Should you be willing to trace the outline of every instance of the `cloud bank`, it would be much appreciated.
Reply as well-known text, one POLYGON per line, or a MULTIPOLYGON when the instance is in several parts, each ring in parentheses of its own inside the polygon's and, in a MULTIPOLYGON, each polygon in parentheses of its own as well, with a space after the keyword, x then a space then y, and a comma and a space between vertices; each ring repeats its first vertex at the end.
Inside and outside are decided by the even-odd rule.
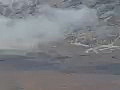
POLYGON ((2 16, 0 16, 0 49, 13 49, 11 48, 20 49, 28 49, 33 48, 36 46, 40 43, 45 43, 58 40, 63 39, 65 30, 66 31, 73 30, 78 27, 93 26, 97 23, 98 23, 97 15, 96 14, 96 10, 85 7, 84 7, 80 9, 63 9, 53 8, 46 5, 44 5, 40 7, 39 11, 38 16, 28 16, 27 18, 23 19, 12 19, 2 16))

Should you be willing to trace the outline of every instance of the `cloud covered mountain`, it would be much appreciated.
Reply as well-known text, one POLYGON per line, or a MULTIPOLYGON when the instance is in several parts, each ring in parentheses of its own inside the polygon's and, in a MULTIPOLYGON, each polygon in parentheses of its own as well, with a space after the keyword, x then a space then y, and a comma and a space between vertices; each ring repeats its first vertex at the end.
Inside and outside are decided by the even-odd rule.
POLYGON ((1 48, 3 48, 2 46, 10 48, 21 48, 32 47, 37 44, 42 42, 55 41, 59 39, 64 38, 64 34, 66 33, 77 32, 95 31, 99 38, 103 38, 110 34, 111 33, 115 32, 119 32, 120 19, 120 15, 119 11, 120 7, 119 0, 7 0, 9 1, 5 0, 0 2, 0 25, 1 29, 0 31, 1 33, 0 38, 1 48))

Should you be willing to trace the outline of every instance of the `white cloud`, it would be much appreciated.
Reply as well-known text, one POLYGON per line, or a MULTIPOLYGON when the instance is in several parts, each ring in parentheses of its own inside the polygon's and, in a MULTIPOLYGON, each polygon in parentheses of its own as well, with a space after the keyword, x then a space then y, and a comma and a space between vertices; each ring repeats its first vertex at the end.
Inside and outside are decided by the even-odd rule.
POLYGON ((37 17, 29 17, 25 19, 11 19, 4 17, 0 17, 0 48, 30 48, 37 45, 39 43, 45 43, 51 41, 55 41, 60 39, 63 38, 64 34, 63 33, 64 31, 71 27, 73 29, 77 27, 81 27, 91 25, 93 25, 97 23, 97 18, 96 11, 92 9, 85 7, 84 8, 79 10, 71 9, 72 10, 66 9, 60 9, 52 8, 48 6, 44 6, 40 8, 40 15, 37 17))

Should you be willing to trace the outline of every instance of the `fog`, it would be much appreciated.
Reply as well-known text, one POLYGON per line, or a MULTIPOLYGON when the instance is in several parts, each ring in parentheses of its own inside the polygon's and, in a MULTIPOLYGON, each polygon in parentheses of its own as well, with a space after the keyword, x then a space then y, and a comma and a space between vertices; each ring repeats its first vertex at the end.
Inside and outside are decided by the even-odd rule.
POLYGON ((97 16, 96 14, 96 10, 88 8, 84 6, 80 9, 63 9, 53 8, 47 5, 44 5, 40 7, 39 12, 37 16, 28 16, 27 18, 21 19, 12 19, 7 17, 1 16, 0 17, 0 49, 30 49, 35 47, 40 43, 46 43, 60 40, 64 38, 64 32, 68 31, 73 30, 78 27, 93 26, 98 22, 97 16))

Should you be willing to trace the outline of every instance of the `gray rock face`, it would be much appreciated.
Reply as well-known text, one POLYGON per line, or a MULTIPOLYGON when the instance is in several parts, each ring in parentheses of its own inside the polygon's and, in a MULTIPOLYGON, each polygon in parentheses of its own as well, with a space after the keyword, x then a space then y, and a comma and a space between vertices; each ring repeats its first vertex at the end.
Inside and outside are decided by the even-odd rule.
POLYGON ((10 12, 13 10, 15 13, 19 13, 24 11, 30 13, 35 12, 33 11, 37 9, 37 5, 38 6, 42 4, 48 4, 54 7, 61 8, 67 8, 71 7, 73 8, 77 8, 82 5, 86 5, 91 8, 95 8, 98 12, 98 14, 99 16, 109 11, 111 11, 115 9, 116 11, 118 7, 119 9, 119 0, 26 0, 28 1, 24 0, 15 0, 14 2, 10 3, 11 1, 9 0, 9 4, 5 4, 2 2, 1 1, 0 8, 0 12, 3 12, 3 8, 6 8, 5 5, 8 7, 4 13, 7 13, 7 17, 8 15, 9 17, 8 13, 12 13, 10 12), (30 9, 35 9, 33 10, 30 9), (9 9, 13 9, 11 10, 9 9))

